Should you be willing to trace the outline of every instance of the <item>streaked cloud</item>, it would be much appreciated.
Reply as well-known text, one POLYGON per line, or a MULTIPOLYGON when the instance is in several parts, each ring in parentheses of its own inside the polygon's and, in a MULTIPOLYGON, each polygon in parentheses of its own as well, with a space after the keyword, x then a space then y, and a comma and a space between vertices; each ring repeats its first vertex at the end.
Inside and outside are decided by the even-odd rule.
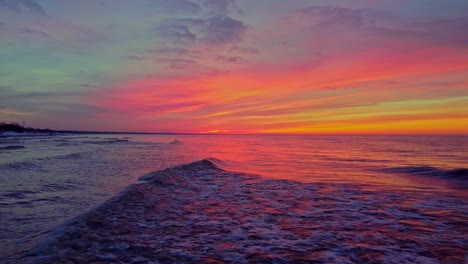
POLYGON ((95 130, 126 130, 125 123, 132 127, 127 130, 193 132, 205 131, 314 133, 401 132, 443 133, 443 129, 434 129, 431 124, 444 124, 448 133, 467 130, 458 125, 468 118, 462 113, 467 112, 468 38, 465 32, 468 25, 468 5, 455 1, 445 2, 442 6, 435 0, 393 1, 281 0, 137 0, 130 2, 122 0, 76 1, 40 0, 0 0, 0 56, 3 62, 0 66, 0 96, 7 99, 1 108, 20 113, 35 113, 31 117, 49 127, 95 130), (72 125, 68 116, 74 116, 72 125))
POLYGON ((2 9, 12 11, 21 14, 30 14, 39 15, 43 16, 46 15, 46 11, 44 9, 37 1, 33 0, 0 0, 0 12, 2 9))
POLYGON ((210 15, 220 16, 226 16, 230 13, 234 11, 238 11, 238 7, 236 5, 236 0, 203 0, 202 2, 204 7, 207 9, 210 15))
POLYGON ((188 14, 197 13, 201 12, 202 8, 196 3, 192 1, 184 0, 150 0, 152 1, 147 1, 149 7, 152 7, 161 11, 162 12, 167 12, 173 14, 188 14))
POLYGON ((0 117, 8 119, 10 118, 14 118, 24 116, 29 116, 34 114, 31 112, 26 112, 18 111, 13 109, 5 108, 0 108, 0 117))

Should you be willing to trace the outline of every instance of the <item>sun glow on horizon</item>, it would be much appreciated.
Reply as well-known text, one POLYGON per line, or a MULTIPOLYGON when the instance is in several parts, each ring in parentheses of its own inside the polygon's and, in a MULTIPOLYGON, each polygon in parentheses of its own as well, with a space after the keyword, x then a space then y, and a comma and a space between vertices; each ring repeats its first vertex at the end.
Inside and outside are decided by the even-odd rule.
POLYGON ((198 132, 200 134, 223 134, 230 133, 230 131, 228 130, 210 130, 206 131, 202 131, 198 132))
POLYGON ((425 9, 417 10, 409 3, 386 1, 371 3, 367 1, 354 2, 331 0, 324 5, 322 1, 293 0, 288 2, 260 0, 255 2, 219 0, 217 5, 202 0, 158 1, 150 7, 138 1, 131 5, 122 0, 78 4, 44 0, 28 6, 21 0, 11 4, 0 3, 0 55, 7 63, 0 65, 0 94, 3 100, 0 109, 0 121, 25 120, 33 126, 72 130, 165 132, 211 134, 283 133, 332 134, 468 134, 468 43, 465 32, 468 10, 468 4, 454 1, 441 6, 434 0, 423 1, 425 9))

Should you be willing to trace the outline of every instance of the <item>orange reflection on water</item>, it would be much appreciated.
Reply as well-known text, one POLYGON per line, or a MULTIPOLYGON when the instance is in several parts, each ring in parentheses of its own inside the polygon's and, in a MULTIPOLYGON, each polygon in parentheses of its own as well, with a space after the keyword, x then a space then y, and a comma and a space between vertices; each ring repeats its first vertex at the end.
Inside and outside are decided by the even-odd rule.
MULTIPOLYGON (((430 166, 443 170, 463 168, 468 146, 464 137, 370 136, 334 136, 278 135, 186 135, 176 137, 182 142, 174 151, 183 152, 187 162, 209 158, 214 158, 217 165, 221 168, 231 171, 237 171, 258 174, 268 178, 289 179, 304 182, 327 182, 395 186, 399 188, 416 188, 425 187, 445 189, 451 185, 450 181, 435 177, 424 177, 407 173, 392 173, 383 169, 390 168, 430 166)), ((175 136, 166 136, 171 141, 175 136)))

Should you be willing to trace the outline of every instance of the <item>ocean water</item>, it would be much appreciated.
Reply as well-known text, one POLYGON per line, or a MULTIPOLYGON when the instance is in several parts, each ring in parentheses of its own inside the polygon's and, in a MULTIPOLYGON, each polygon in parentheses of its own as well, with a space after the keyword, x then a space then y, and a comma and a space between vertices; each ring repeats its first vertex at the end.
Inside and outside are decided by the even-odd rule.
POLYGON ((444 136, 341 136, 259 135, 58 135, 54 136, 0 138, 0 263, 36 262, 51 263, 65 258, 77 262, 132 262, 145 263, 156 260, 171 262, 291 262, 310 261, 348 263, 378 262, 399 263, 462 263, 468 261, 468 137, 444 136), (139 178, 147 182, 136 184, 139 178))

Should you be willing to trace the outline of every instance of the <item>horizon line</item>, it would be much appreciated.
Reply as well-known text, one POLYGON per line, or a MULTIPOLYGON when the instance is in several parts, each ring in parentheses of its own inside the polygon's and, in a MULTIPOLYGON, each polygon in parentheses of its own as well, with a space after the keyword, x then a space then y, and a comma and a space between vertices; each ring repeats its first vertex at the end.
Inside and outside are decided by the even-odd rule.
POLYGON ((286 133, 250 132, 244 133, 240 132, 234 133, 225 132, 219 133, 215 132, 211 133, 207 132, 152 132, 130 131, 97 131, 75 130, 53 130, 54 132, 65 133, 72 133, 95 134, 126 134, 159 135, 264 135, 271 136, 278 135, 315 136, 380 136, 468 136, 468 133, 401 133, 365 133, 367 132, 359 133, 345 133, 347 132, 339 133, 316 133, 312 132, 308 133, 286 133))
POLYGON ((302 132, 298 133, 264 132, 230 132, 227 130, 217 130, 197 132, 154 132, 132 131, 104 131, 63 129, 53 129, 46 128, 37 130, 49 130, 53 133, 87 134, 129 134, 152 135, 261 135, 270 136, 279 135, 312 136, 468 136, 468 133, 447 133, 415 132, 411 133, 411 132, 394 133, 364 132, 331 132, 327 133, 321 132, 302 132))

